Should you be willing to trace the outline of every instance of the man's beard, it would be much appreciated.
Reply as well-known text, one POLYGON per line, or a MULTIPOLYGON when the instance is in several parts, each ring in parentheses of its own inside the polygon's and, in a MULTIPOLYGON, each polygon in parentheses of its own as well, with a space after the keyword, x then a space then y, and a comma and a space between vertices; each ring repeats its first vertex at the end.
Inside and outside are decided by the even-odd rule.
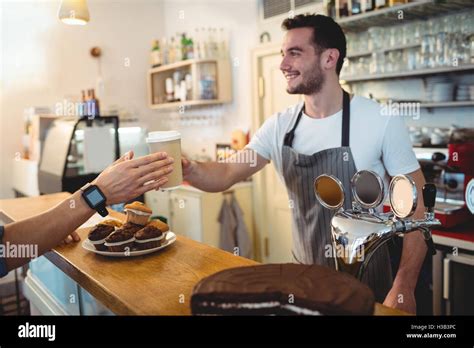
POLYGON ((287 93, 292 94, 298 94, 309 95, 317 93, 321 90, 325 81, 322 71, 318 65, 316 68, 308 72, 304 78, 303 76, 303 81, 299 84, 294 87, 287 87, 287 93))

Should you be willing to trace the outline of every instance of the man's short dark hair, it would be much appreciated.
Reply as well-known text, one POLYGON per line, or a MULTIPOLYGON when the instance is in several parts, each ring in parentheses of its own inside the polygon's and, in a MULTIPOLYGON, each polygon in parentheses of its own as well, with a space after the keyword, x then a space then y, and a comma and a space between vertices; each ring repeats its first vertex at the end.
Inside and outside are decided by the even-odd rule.
POLYGON ((341 71, 344 59, 346 55, 346 38, 340 26, 330 17, 322 15, 310 14, 302 14, 294 17, 285 19, 282 24, 282 28, 285 30, 289 30, 299 28, 312 28, 313 30, 312 40, 318 53, 325 49, 332 48, 338 49, 340 54, 337 62, 336 71, 339 76, 340 71, 341 71))

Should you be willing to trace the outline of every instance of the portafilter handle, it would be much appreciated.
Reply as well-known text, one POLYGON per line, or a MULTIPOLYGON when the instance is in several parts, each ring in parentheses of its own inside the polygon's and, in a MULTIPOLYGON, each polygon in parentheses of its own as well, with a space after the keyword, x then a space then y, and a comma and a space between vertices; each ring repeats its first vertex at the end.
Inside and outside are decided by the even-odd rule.
POLYGON ((436 186, 433 184, 428 183, 424 185, 422 190, 424 203, 426 210, 427 208, 427 213, 431 214, 434 213, 434 208, 436 199, 436 195, 437 189, 436 191, 436 186))
MULTIPOLYGON (((426 209, 426 216, 427 220, 434 220, 434 209, 436 198, 436 186, 433 184, 425 184, 422 189, 423 195, 424 204, 426 209)), ((421 228, 426 243, 429 250, 432 255, 436 255, 436 250, 433 241, 431 231, 429 228, 421 228)))

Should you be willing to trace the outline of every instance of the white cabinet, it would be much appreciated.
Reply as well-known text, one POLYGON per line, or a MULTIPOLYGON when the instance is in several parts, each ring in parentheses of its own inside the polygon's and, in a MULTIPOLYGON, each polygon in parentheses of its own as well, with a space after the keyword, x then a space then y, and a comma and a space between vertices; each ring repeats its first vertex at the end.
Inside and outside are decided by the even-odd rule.
POLYGON ((170 216, 170 191, 150 191, 145 193, 145 203, 149 206, 153 213, 152 216, 161 216, 166 217, 168 220, 170 216))
POLYGON ((235 185, 227 191, 232 193, 209 193, 187 186, 182 186, 179 188, 171 191, 159 192, 154 191, 145 194, 145 199, 146 203, 153 211, 154 216, 160 215, 168 218, 168 222, 171 230, 178 234, 189 238, 215 247, 219 247, 220 241, 220 224, 218 221, 220 210, 224 199, 230 200, 232 194, 234 194, 243 213, 243 218, 253 245, 254 245, 254 222, 252 200, 252 183, 240 183, 235 185))
POLYGON ((185 190, 177 190, 170 194, 170 204, 171 208, 170 215, 170 227, 173 232, 203 243, 203 233, 202 215, 203 209, 201 199, 204 194, 191 193, 185 190))

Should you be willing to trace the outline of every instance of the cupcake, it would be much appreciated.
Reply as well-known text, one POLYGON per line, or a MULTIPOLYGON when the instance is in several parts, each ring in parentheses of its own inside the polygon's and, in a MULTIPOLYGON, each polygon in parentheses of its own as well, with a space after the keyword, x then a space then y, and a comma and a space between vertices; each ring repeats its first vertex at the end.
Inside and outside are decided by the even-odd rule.
POLYGON ((155 248, 160 246, 165 237, 165 235, 160 229, 155 226, 157 225, 152 222, 141 229, 135 233, 135 247, 140 250, 155 248))
POLYGON ((114 232, 115 228, 116 227, 106 224, 101 223, 97 225, 89 232, 88 239, 90 243, 94 246, 96 250, 103 251, 107 250, 107 248, 104 244, 107 237, 114 232))
POLYGON ((116 252, 122 252, 128 249, 129 251, 134 244, 134 239, 135 241, 134 234, 142 227, 131 223, 127 223, 121 227, 123 228, 118 229, 113 233, 107 237, 104 244, 109 251, 116 252))
POLYGON ((145 204, 137 201, 133 202, 133 203, 125 205, 125 210, 127 214, 127 222, 137 224, 142 226, 146 225, 152 213, 152 210, 148 208, 145 204))

